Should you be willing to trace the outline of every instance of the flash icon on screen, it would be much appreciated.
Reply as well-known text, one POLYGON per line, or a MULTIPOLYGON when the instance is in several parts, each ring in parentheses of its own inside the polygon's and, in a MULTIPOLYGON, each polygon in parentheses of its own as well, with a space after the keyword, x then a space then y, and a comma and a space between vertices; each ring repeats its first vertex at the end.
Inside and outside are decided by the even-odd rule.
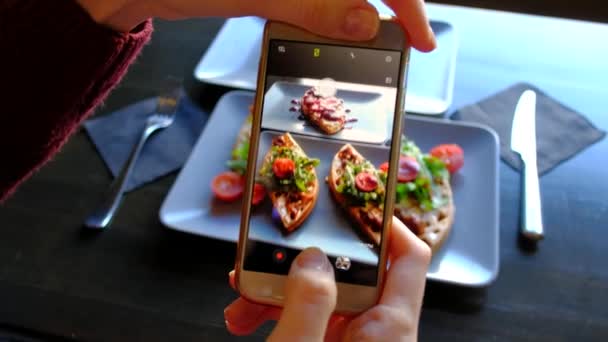
POLYGON ((313 51, 313 56, 315 57, 319 57, 320 55, 320 48, 314 48, 313 51))

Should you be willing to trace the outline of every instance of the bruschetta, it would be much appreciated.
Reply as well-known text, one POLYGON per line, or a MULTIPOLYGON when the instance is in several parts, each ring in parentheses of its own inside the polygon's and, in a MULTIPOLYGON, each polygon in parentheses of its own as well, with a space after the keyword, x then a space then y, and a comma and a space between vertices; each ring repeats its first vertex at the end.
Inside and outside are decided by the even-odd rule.
POLYGON ((302 116, 314 126, 326 134, 332 135, 337 133, 343 129, 347 120, 347 113, 343 100, 335 96, 335 92, 323 92, 321 87, 312 87, 306 91, 301 100, 301 109, 302 116))
POLYGON ((326 180, 333 198, 347 214, 363 236, 376 246, 380 245, 383 222, 386 174, 378 171, 370 161, 366 160, 351 144, 346 144, 337 152, 332 161, 329 174, 326 180))
POLYGON ((273 219, 287 232, 293 232, 308 218, 316 203, 318 195, 319 187, 315 167, 319 165, 319 160, 309 158, 289 133, 274 137, 271 146, 264 158, 263 163, 260 169, 258 182, 264 184, 267 190, 273 206, 273 219))
MULTIPOLYGON (((448 169, 446 161, 431 154, 423 154, 413 141, 408 140, 404 137, 402 141, 401 156, 399 162, 394 210, 394 215, 400 219, 405 225, 430 247, 433 253, 437 252, 449 236, 455 218, 455 209, 449 171, 456 172, 456 168, 448 169)), ((384 173, 388 167, 386 163, 379 167, 384 173)))

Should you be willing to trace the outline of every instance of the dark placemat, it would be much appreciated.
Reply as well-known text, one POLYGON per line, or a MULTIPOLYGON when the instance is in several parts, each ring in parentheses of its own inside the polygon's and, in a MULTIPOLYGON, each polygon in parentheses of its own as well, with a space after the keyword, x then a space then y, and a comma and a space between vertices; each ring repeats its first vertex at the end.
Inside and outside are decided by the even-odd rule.
POLYGON ((521 162, 519 156, 510 149, 511 126, 516 105, 522 93, 529 88, 537 93, 536 120, 538 168, 541 175, 547 172, 592 144, 602 139, 606 133, 598 129, 584 116, 547 95, 539 89, 529 84, 523 83, 518 83, 506 89, 475 104, 464 107, 453 114, 452 119, 481 123, 492 127, 498 134, 500 138, 501 152, 502 159, 516 170, 521 170, 521 162))

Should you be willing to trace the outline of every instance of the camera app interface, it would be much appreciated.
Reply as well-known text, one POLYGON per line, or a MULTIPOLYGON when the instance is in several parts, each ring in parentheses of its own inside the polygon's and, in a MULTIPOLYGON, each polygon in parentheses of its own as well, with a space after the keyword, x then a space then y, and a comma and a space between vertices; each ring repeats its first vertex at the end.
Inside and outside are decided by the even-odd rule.
POLYGON ((401 51, 396 51, 273 40, 269 44, 267 71, 265 79, 259 147, 256 159, 256 178, 244 266, 244 270, 286 275, 294 258, 305 248, 315 246, 323 250, 334 267, 337 281, 354 284, 376 286, 383 222, 390 143, 400 78, 401 51), (256 200, 261 192, 267 194, 261 202, 256 200))

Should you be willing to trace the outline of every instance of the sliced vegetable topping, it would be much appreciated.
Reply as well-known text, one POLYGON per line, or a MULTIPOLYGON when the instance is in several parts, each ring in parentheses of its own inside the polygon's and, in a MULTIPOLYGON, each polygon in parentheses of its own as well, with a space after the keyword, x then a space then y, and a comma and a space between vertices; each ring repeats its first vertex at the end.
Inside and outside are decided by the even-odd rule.
MULTIPOLYGON (((431 154, 423 154, 413 141, 409 140, 403 135, 401 149, 402 157, 400 158, 398 178, 399 182, 396 187, 396 199, 399 203, 414 206, 418 206, 424 210, 431 210, 444 206, 447 200, 440 190, 441 184, 449 181, 450 174, 445 159, 438 157, 431 151, 431 154), (415 177, 413 174, 417 168, 415 177)), ((436 149, 435 153, 441 150, 441 155, 445 155, 445 148, 441 147, 436 149)), ((453 165, 458 166, 458 162, 455 158, 453 165)), ((451 151, 457 151, 451 147, 447 149, 451 151)))
POLYGON ((252 205, 256 205, 262 202, 264 199, 266 195, 266 189, 263 184, 258 183, 254 184, 252 199, 252 205))
POLYGON ((463 166, 464 162, 464 153, 462 149, 459 145, 455 144, 443 144, 435 147, 430 151, 430 155, 442 160, 450 173, 455 173, 463 166))
POLYGON ((346 161, 344 167, 344 172, 338 182, 336 189, 339 193, 345 194, 354 205, 364 205, 370 201, 375 202, 382 207, 384 202, 386 175, 385 173, 375 171, 374 167, 368 160, 361 163, 355 163, 351 161, 346 161))
POLYGON ((402 155, 399 160, 399 168, 397 178, 399 182, 407 182, 415 180, 420 170, 420 166, 416 158, 410 156, 406 156, 402 155))
POLYGON ((319 165, 319 160, 309 158, 293 150, 292 148, 284 146, 272 146, 270 154, 270 158, 264 164, 260 170, 261 181, 265 184, 267 188, 277 189, 281 189, 285 191, 292 191, 294 188, 301 192, 306 192, 315 179, 313 171, 315 166, 319 165))
POLYGON ((369 172, 361 172, 356 175, 355 179, 355 183, 358 190, 365 192, 370 192, 375 190, 378 186, 378 180, 375 175, 369 172))
POLYGON ((244 186, 244 181, 243 177, 239 174, 235 172, 231 171, 227 171, 219 174, 212 179, 211 187, 215 197, 223 201, 230 202, 237 200, 241 196, 243 192, 244 186))
POLYGON ((385 173, 388 173, 389 165, 389 163, 387 162, 382 163, 379 167, 379 170, 385 173))
POLYGON ((292 159, 286 158, 276 158, 273 163, 272 167, 274 175, 279 179, 283 179, 288 178, 293 176, 295 169, 295 163, 292 159))

